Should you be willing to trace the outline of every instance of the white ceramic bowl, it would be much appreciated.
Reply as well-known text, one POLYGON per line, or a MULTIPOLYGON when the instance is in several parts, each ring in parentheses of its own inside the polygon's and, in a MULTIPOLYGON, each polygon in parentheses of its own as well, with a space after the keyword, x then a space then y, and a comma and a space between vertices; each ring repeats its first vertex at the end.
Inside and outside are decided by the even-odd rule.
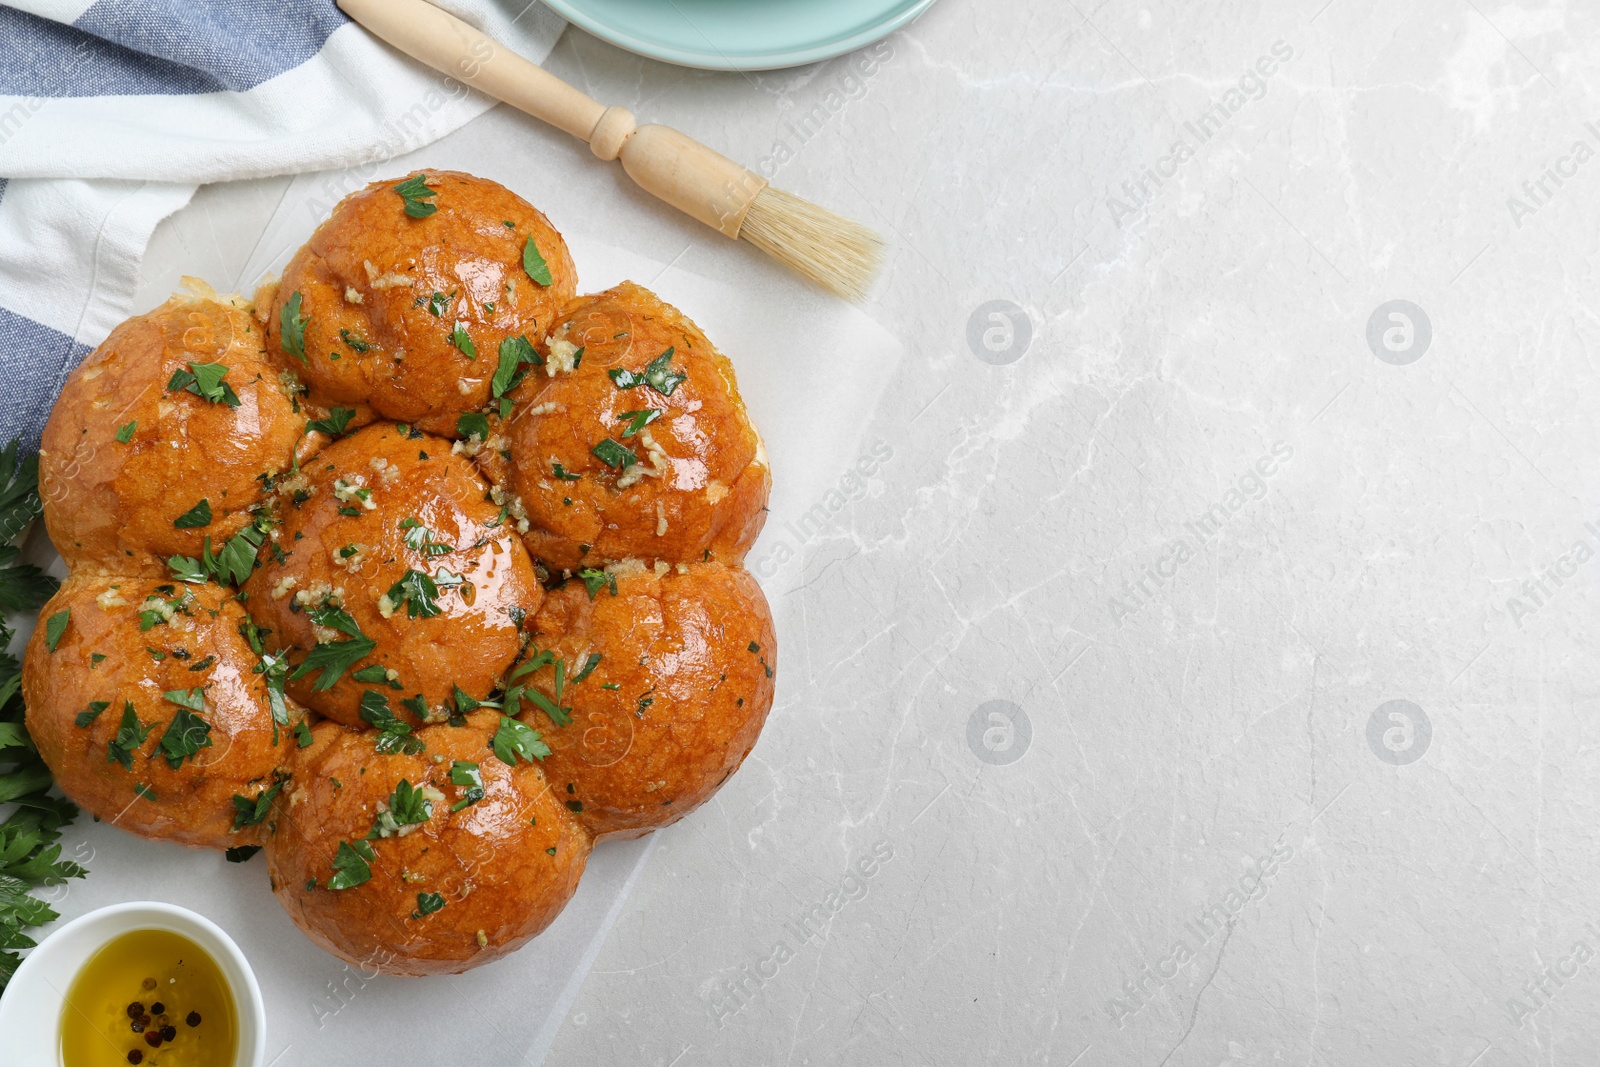
POLYGON ((96 910, 54 929, 27 955, 0 998, 0 1026, 6 1067, 60 1067, 59 1026, 66 991, 87 960, 113 938, 135 930, 159 929, 181 934, 198 944, 216 961, 234 997, 239 1029, 238 1049, 234 1064, 215 1067, 263 1067, 265 1048, 265 1011, 258 983, 246 959, 232 939, 217 925, 193 911, 165 903, 146 901, 121 903, 96 910))

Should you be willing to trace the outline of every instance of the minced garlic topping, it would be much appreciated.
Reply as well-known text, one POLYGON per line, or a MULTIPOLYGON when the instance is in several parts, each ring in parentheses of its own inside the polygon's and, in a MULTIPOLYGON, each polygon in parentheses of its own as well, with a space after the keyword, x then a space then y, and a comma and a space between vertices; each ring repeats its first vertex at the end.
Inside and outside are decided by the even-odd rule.
POLYGON ((580 349, 562 336, 549 341, 549 357, 546 361, 546 371, 548 376, 553 377, 561 373, 571 373, 576 367, 576 356, 580 349))
POLYGON ((377 290, 396 287, 410 287, 414 281, 408 276, 397 273, 380 274, 372 262, 368 260, 363 262, 368 276, 370 288, 377 290))

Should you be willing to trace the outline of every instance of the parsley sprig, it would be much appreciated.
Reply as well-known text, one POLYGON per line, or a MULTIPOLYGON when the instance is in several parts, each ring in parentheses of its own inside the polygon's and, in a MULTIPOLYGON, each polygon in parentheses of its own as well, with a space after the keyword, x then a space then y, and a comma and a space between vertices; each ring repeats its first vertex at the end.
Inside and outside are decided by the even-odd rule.
MULTIPOLYGON (((24 931, 54 921, 59 915, 47 902, 30 894, 33 887, 55 885, 87 875, 83 866, 61 858, 60 831, 78 815, 78 809, 65 799, 47 795, 53 779, 25 728, 20 662, 8 651, 15 635, 0 618, 0 802, 11 809, 0 826, 0 991, 5 987, 21 960, 19 952, 36 944, 24 931)), ((33 567, 19 562, 18 541, 41 510, 37 487, 37 458, 23 455, 17 441, 0 450, 0 606, 9 611, 36 612, 55 590, 56 582, 33 567)))
POLYGON ((404 212, 412 218, 425 218, 435 213, 438 206, 427 201, 436 196, 435 191, 426 186, 426 175, 420 172, 407 180, 392 187, 404 200, 404 212))

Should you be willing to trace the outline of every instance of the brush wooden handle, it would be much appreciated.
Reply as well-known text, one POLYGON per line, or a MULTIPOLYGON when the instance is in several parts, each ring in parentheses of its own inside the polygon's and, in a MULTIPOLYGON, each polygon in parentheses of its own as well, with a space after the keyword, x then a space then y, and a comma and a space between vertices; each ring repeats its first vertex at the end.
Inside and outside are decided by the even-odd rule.
POLYGON ((737 237, 751 205, 768 181, 671 127, 649 124, 640 127, 628 109, 603 105, 449 13, 423 0, 336 0, 341 9, 370 32, 407 55, 589 143, 593 153, 603 160, 619 159, 632 179, 648 192, 729 237, 737 237))

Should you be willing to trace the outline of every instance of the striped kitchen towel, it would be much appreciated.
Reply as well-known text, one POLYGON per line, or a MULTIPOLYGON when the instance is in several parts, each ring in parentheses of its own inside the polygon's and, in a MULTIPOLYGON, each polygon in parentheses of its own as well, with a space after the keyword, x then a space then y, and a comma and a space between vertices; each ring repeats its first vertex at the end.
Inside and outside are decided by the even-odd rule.
MULTIPOLYGON (((0 444, 19 436, 33 449, 66 374, 129 313, 144 249, 156 224, 189 201, 200 183, 372 164, 436 140, 493 106, 489 99, 388 49, 343 16, 330 0, 14 0, 0 6, 0 444)), ((434 0, 531 59, 544 59, 565 25, 535 0, 434 0)))

